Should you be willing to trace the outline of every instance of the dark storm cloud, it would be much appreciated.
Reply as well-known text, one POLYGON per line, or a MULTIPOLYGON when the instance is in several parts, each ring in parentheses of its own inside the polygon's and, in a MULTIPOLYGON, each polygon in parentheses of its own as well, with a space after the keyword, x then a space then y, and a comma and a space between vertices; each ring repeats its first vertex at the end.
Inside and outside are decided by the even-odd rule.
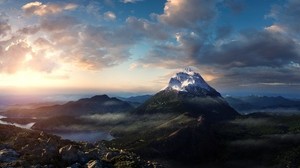
POLYGON ((238 14, 242 12, 245 8, 245 4, 244 6, 243 0, 224 0, 224 5, 230 9, 235 13, 238 14))
POLYGON ((300 1, 298 0, 288 0, 283 6, 275 5, 273 7, 271 11, 267 16, 267 17, 271 17, 275 19, 276 19, 275 25, 276 24, 277 24, 287 29, 289 34, 291 30, 292 32, 290 33, 299 33, 300 31, 300 22, 297 20, 299 20, 300 12, 300 1))
POLYGON ((221 26, 223 27, 218 27, 216 31, 216 40, 222 40, 230 36, 233 30, 232 31, 232 27, 228 26, 221 26))
POLYGON ((241 34, 239 38, 228 42, 220 46, 214 46, 206 47, 203 53, 197 57, 197 62, 200 67, 204 65, 213 67, 222 74, 212 82, 217 86, 224 88, 229 87, 254 87, 261 88, 273 86, 274 87, 290 87, 295 86, 294 84, 300 83, 300 68, 299 64, 300 60, 299 44, 295 41, 284 34, 268 32, 269 31, 256 31, 249 33, 249 32, 241 34))
POLYGON ((284 67, 279 68, 265 67, 254 67, 234 68, 226 70, 221 70, 222 76, 210 82, 214 85, 222 88, 226 88, 231 87, 231 89, 237 88, 258 87, 268 87, 272 86, 277 87, 285 87, 283 86, 291 87, 295 86, 300 83, 300 78, 298 74, 300 73, 300 69, 289 64, 284 67))
POLYGON ((219 66, 227 68, 240 67, 254 67, 261 66, 276 67, 280 67, 289 63, 292 61, 296 62, 300 62, 299 44, 293 40, 279 33, 274 33, 266 31, 257 31, 253 32, 248 32, 241 34, 239 38, 228 42, 220 46, 212 46, 205 48, 203 54, 198 56, 199 63, 210 64, 219 66))

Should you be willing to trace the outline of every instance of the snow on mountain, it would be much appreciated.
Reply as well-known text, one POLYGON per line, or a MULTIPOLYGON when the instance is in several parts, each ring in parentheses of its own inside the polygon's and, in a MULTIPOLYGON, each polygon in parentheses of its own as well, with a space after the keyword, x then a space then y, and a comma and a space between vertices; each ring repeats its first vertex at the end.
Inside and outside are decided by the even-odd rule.
POLYGON ((192 69, 193 68, 187 67, 189 68, 186 68, 181 72, 176 73, 170 80, 168 86, 163 90, 167 90, 170 89, 179 91, 183 92, 187 92, 193 88, 203 89, 209 92, 212 91, 216 91, 206 83, 199 73, 194 72, 192 69))

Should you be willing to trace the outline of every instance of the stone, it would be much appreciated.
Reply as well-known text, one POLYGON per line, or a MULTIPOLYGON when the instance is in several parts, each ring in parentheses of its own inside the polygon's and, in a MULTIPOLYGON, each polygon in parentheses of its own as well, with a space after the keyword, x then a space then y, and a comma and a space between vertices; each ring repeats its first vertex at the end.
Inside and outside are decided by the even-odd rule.
POLYGON ((102 168, 102 165, 100 161, 98 160, 90 160, 86 165, 87 168, 102 168))
POLYGON ((83 166, 79 163, 75 163, 70 166, 66 168, 81 168, 83 166))
POLYGON ((62 160, 68 163, 74 163, 78 160, 79 160, 78 154, 78 150, 75 146, 71 145, 67 145, 59 149, 59 153, 61 156, 62 160))
POLYGON ((107 152, 105 156, 105 160, 110 161, 115 157, 119 155, 119 153, 117 152, 107 152))
POLYGON ((0 151, 0 162, 12 162, 17 160, 19 156, 19 154, 15 151, 11 149, 3 149, 1 150, 0 151))

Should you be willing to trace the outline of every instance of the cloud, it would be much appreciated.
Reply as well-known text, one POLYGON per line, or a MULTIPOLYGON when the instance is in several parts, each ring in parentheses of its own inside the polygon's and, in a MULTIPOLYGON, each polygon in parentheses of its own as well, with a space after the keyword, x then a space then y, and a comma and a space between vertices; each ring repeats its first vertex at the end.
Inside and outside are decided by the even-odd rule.
POLYGON ((238 14, 242 12, 245 8, 245 4, 244 6, 243 1, 239 0, 224 0, 224 5, 230 9, 235 13, 238 14))
POLYGON ((268 18, 268 17, 272 18, 276 20, 275 23, 277 26, 285 28, 289 30, 287 32, 294 34, 298 34, 300 31, 300 23, 296 21, 299 17, 300 13, 300 7, 299 9, 300 3, 300 1, 296 0, 287 0, 287 2, 283 5, 281 6, 277 5, 273 5, 273 6, 270 12, 266 17, 268 18))
POLYGON ((163 14, 158 16, 158 18, 161 22, 174 27, 181 28, 196 28, 200 25, 204 25, 208 22, 212 20, 216 15, 216 6, 217 1, 213 0, 209 1, 205 0, 188 0, 190 1, 182 0, 168 0, 165 5, 163 14))
MULTIPOLYGON (((204 45, 210 27, 217 14, 217 9, 216 7, 217 1, 195 0, 186 1, 184 0, 168 0, 165 5, 163 14, 159 15, 154 15, 158 22, 153 22, 143 19, 139 19, 132 17, 128 18, 127 22, 139 32, 148 38, 157 40, 147 54, 136 62, 143 67, 159 67, 175 69, 184 67, 195 64, 194 58, 197 56, 204 45)), ((223 32, 223 36, 230 33, 229 28, 226 33, 224 27, 223 32)))
POLYGON ((65 16, 64 15, 60 16, 48 17, 42 19, 40 25, 40 29, 42 29, 50 32, 57 31, 65 31, 72 28, 80 23, 77 19, 71 16, 65 16))
POLYGON ((198 66, 200 67, 204 67, 208 66, 214 69, 215 73, 219 74, 217 78, 212 81, 213 84, 221 88, 229 88, 234 89, 250 87, 255 88, 267 88, 268 86, 262 83, 285 83, 282 85, 272 85, 275 87, 287 88, 296 87, 293 83, 300 83, 300 77, 296 74, 300 73, 300 68, 297 66, 300 61, 300 56, 299 43, 282 33, 265 30, 266 31, 253 31, 240 33, 238 37, 233 40, 229 40, 218 46, 210 45, 212 46, 205 46, 198 56, 196 57, 198 66))
MULTIPOLYGON (((77 36, 78 42, 76 43, 64 45, 59 45, 62 49, 61 57, 65 60, 76 64, 82 68, 87 69, 93 70, 97 70, 108 67, 115 66, 127 60, 131 55, 129 51, 131 47, 136 43, 135 39, 130 39, 130 33, 126 32, 124 28, 120 28, 112 29, 107 27, 97 26, 86 26, 84 27, 80 27, 79 30, 74 29, 74 32, 81 31, 77 36)), ((76 37, 76 35, 73 36, 76 37)))
POLYGON ((279 33, 272 33, 264 31, 254 31, 250 32, 241 33, 239 38, 228 42, 218 47, 214 46, 206 47, 201 56, 199 54, 198 59, 199 63, 203 63, 215 65, 226 68, 243 67, 254 67, 263 66, 276 67, 280 67, 289 63, 292 61, 298 62, 300 54, 298 50, 299 46, 295 41, 279 33))
POLYGON ((114 20, 118 17, 115 15, 116 14, 111 11, 106 12, 104 14, 104 18, 107 20, 114 20))
POLYGON ((47 49, 51 47, 53 47, 53 46, 50 41, 44 38, 40 37, 36 39, 33 44, 35 44, 33 45, 40 49, 47 49))
POLYGON ((144 1, 142 0, 119 0, 123 3, 135 3, 140 1, 144 1))
POLYGON ((169 32, 160 24, 148 21, 149 20, 143 19, 139 19, 135 17, 128 17, 126 20, 127 27, 128 31, 135 30, 133 36, 137 36, 142 37, 149 39, 162 40, 167 40, 170 36, 169 32))
POLYGON ((275 25, 268 26, 270 27, 265 27, 265 31, 266 30, 270 32, 276 33, 277 32, 281 33, 285 33, 284 27, 283 29, 281 26, 277 25, 273 24, 275 25))
POLYGON ((100 18, 101 14, 100 15, 101 9, 101 3, 98 1, 90 1, 86 7, 86 10, 88 14, 91 14, 99 18, 100 18))
POLYGON ((179 68, 183 68, 195 64, 194 58, 198 55, 203 45, 203 40, 202 36, 195 33, 196 32, 193 32, 189 33, 177 33, 174 38, 176 41, 176 43, 158 44, 152 47, 152 48, 148 53, 147 55, 146 55, 138 61, 141 66, 146 67, 161 67, 173 69, 179 68))
MULTIPOLYGON (((161 15, 156 15, 159 23, 154 23, 149 21, 135 18, 129 18, 127 22, 135 26, 139 32, 143 32, 144 36, 149 32, 144 29, 144 24, 149 23, 155 25, 160 26, 160 30, 168 30, 164 39, 160 39, 152 46, 147 54, 134 63, 134 67, 140 66, 145 67, 159 67, 171 69, 182 68, 186 66, 193 65, 197 67, 206 74, 214 76, 210 83, 220 88, 229 88, 234 89, 250 87, 262 88, 266 88, 272 84, 280 83, 280 85, 271 85, 278 88, 298 87, 300 68, 300 50, 299 41, 297 37, 298 27, 298 23, 294 23, 298 14, 297 1, 291 0, 282 7, 277 7, 273 9, 272 17, 276 19, 274 24, 261 30, 248 30, 237 32, 230 26, 211 26, 216 20, 219 13, 216 1, 192 1, 170 0, 165 5, 164 13, 161 15), (284 16, 279 16, 282 12, 284 16), (206 8, 203 10, 199 9, 206 8)), ((220 4, 230 9, 241 13, 245 6, 236 1, 228 0, 220 4)), ((155 34, 149 34, 148 36, 155 37, 155 34)))
POLYGON ((39 30, 40 32, 40 27, 36 25, 34 25, 30 26, 24 27, 18 30, 18 33, 25 35, 32 35, 38 32, 39 30))
POLYGON ((25 41, 14 41, 16 42, 12 43, 8 46, 6 48, 0 47, 0 71, 5 73, 9 73, 12 74, 17 72, 21 69, 23 70, 28 69, 35 70, 33 71, 45 72, 49 73, 54 69, 56 65, 53 60, 44 56, 46 55, 42 52, 34 52, 31 46, 25 41))
POLYGON ((22 6, 22 10, 28 15, 35 15, 42 16, 46 15, 59 13, 65 10, 73 10, 77 8, 78 6, 78 5, 71 3, 63 3, 59 4, 51 3, 43 4, 42 2, 34 1, 36 2, 32 2, 25 4, 26 5, 22 6))
POLYGON ((216 40, 222 40, 229 37, 232 33, 233 29, 232 31, 232 27, 228 26, 220 26, 222 27, 218 27, 216 31, 216 40))
POLYGON ((1 47, 0 54, 0 71, 2 72, 11 73, 15 73, 18 69, 21 65, 22 66, 25 60, 27 54, 31 52, 31 48, 24 42, 17 42, 19 43, 12 44, 6 48, 5 49, 1 47))
POLYGON ((0 13, 0 37, 5 37, 11 30, 11 26, 9 25, 7 16, 3 13, 0 13))

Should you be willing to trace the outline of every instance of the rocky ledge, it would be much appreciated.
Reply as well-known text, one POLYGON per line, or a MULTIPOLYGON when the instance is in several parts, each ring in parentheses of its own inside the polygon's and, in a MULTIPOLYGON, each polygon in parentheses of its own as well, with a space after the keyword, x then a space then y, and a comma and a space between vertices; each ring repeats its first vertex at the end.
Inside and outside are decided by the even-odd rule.
POLYGON ((39 131, 35 131, 18 128, 14 126, 4 125, 0 125, 0 167, 24 167, 41 168, 43 167, 48 168, 57 167, 86 168, 119 168, 123 167, 146 168, 162 167, 162 166, 154 162, 142 160, 140 157, 133 153, 123 150, 106 148, 101 142, 93 144, 82 142, 79 143, 67 140, 63 140, 59 137, 39 131))

